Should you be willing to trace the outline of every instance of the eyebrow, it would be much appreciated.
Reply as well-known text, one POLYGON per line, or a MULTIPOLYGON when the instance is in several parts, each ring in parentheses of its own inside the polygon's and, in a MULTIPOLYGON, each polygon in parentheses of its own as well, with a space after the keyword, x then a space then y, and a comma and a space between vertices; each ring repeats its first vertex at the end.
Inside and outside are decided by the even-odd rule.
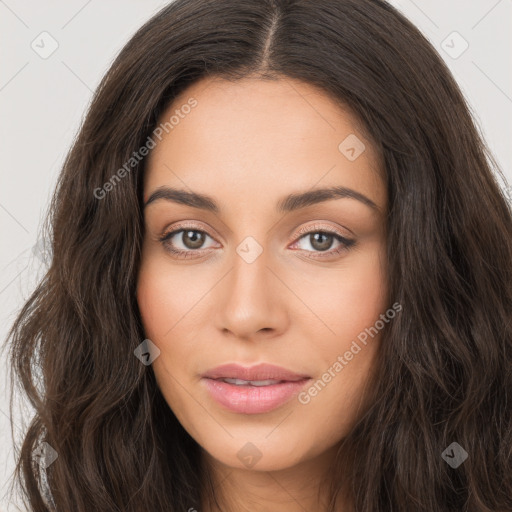
MULTIPOLYGON (((357 200, 369 207, 376 212, 381 212, 376 203, 361 193, 349 188, 340 186, 311 190, 305 192, 293 193, 280 199, 275 206, 278 213, 285 213, 301 209, 319 203, 334 199, 349 198, 357 200)), ((144 208, 158 200, 164 200, 216 213, 220 213, 220 208, 216 202, 212 197, 202 194, 174 188, 163 186, 158 188, 152 193, 144 204, 144 208)))

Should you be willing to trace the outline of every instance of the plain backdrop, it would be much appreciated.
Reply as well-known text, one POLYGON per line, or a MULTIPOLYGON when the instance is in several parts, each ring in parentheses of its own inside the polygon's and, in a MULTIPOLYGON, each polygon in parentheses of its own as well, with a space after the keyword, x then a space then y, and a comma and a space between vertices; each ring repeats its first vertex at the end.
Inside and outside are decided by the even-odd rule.
MULTIPOLYGON (((43 2, 24 0, 0 0, 0 146, 1 161, 0 214, 1 236, 0 265, 0 292, 1 338, 2 344, 16 314, 44 271, 44 263, 37 249, 39 230, 65 156, 85 114, 93 92, 114 58, 136 29, 168 2, 152 0, 47 0, 43 2)), ((477 123, 507 180, 512 184, 512 72, 512 0, 394 0, 394 4, 424 33, 447 63, 469 102, 477 123)), ((6 494, 13 467, 13 447, 9 419, 7 359, 4 351, 0 365, 0 512, 16 510, 6 494)), ((14 434, 18 438, 30 419, 30 407, 26 404, 14 409, 14 434)))

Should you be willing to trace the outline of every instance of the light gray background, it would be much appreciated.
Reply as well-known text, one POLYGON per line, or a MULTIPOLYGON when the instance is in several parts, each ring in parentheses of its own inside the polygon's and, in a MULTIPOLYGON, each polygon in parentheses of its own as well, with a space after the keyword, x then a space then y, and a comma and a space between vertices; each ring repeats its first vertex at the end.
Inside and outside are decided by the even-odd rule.
MULTIPOLYGON (((1 337, 2 343, 17 312, 44 271, 44 263, 34 255, 33 249, 38 239, 39 229, 64 158, 78 129, 96 86, 118 52, 138 27, 168 2, 153 0, 48 0, 44 2, 24 0, 0 0, 0 138, 1 156, 0 221, 1 225, 0 276, 0 293, 1 337), (44 59, 31 48, 32 44, 42 52, 51 48, 51 38, 39 35, 46 30, 59 45, 54 53, 44 59)), ((511 64, 512 42, 512 0, 393 0, 394 4, 423 31, 448 64, 471 105, 476 121, 507 179, 512 185, 512 79, 511 64), (466 40, 469 47, 458 57, 466 40)), ((4 352, 0 367, 0 512, 16 510, 5 495, 13 468, 13 450, 8 417, 8 376, 4 352)), ((15 435, 19 435, 30 418, 30 408, 25 404, 23 420, 17 408, 15 419, 15 435)))

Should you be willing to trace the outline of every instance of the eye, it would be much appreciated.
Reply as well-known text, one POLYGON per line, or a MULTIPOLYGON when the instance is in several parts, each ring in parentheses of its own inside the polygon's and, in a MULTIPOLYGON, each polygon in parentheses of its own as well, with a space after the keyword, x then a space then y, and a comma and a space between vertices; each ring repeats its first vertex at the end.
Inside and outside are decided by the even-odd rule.
POLYGON ((355 245, 356 241, 345 237, 340 233, 332 229, 327 229, 321 226, 311 226, 306 228, 302 228, 296 235, 302 235, 291 247, 295 246, 303 241, 306 248, 300 246, 299 249, 316 254, 313 258, 322 258, 335 256, 343 252, 348 250, 355 245), (334 249, 330 248, 336 243, 339 245, 334 249), (306 247, 309 245, 313 250, 306 247))
MULTIPOLYGON (((315 254, 318 254, 312 258, 322 258, 335 256, 347 250, 355 245, 356 241, 345 237, 335 230, 319 226, 312 226, 301 229, 295 236, 301 235, 294 243, 291 247, 295 246, 303 241, 312 248, 298 247, 301 250, 315 254), (334 249, 330 248, 336 243, 339 245, 334 249)), ((209 249, 202 246, 208 238, 214 240, 204 230, 200 230, 193 226, 188 227, 186 226, 164 234, 159 240, 164 246, 166 250, 179 258, 190 258, 196 256, 204 250, 209 249)))
POLYGON ((192 257, 200 250, 204 249, 202 246, 207 238, 211 238, 205 231, 190 227, 188 228, 183 228, 172 231, 163 235, 159 240, 169 252, 179 257, 192 257))

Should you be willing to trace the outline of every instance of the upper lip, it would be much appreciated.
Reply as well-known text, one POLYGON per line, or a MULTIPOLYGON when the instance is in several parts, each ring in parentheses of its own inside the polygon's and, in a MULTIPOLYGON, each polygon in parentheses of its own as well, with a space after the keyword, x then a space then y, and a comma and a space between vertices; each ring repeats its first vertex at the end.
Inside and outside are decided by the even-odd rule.
POLYGON ((270 364, 263 363, 250 367, 245 367, 235 363, 229 363, 212 368, 202 375, 205 378, 216 379, 233 378, 250 381, 265 380, 296 381, 311 378, 307 375, 291 371, 285 368, 270 364))

